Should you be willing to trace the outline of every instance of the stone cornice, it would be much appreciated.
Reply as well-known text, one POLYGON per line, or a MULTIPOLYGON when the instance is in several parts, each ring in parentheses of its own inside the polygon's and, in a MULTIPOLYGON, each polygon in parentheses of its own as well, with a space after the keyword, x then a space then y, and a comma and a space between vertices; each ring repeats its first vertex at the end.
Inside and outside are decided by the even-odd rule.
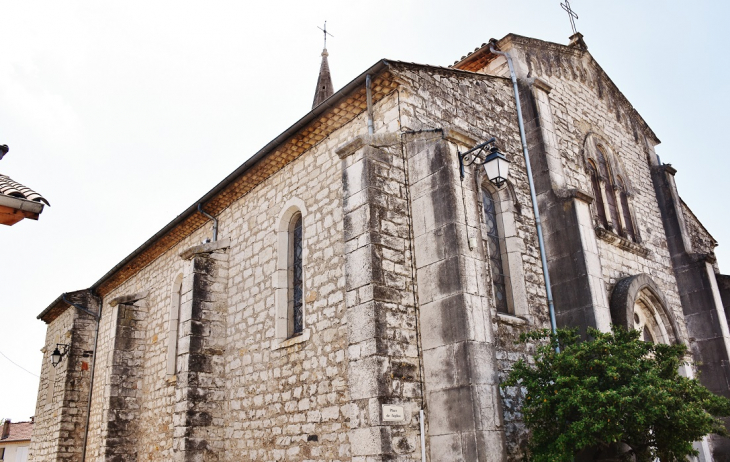
POLYGON ((649 255, 650 251, 641 245, 616 234, 613 232, 602 227, 599 226, 595 228, 596 234, 600 239, 617 247, 640 256, 645 258, 649 255))
POLYGON ((226 249, 230 247, 230 239, 226 238, 213 242, 206 243, 194 246, 189 248, 185 250, 179 254, 181 258, 185 260, 189 260, 196 255, 204 253, 211 253, 215 251, 220 250, 226 249))

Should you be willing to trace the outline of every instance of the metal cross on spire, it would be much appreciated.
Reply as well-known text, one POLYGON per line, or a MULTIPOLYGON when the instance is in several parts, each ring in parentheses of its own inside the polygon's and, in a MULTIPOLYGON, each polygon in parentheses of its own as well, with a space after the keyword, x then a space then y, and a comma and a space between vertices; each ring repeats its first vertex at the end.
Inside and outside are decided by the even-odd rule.
POLYGON ((326 22, 325 20, 324 27, 324 28, 317 26, 319 29, 323 31, 324 35, 324 49, 326 49, 326 45, 327 35, 331 35, 329 36, 334 37, 332 34, 327 31, 326 26, 326 22))
POLYGON ((560 4, 563 9, 568 13, 570 20, 573 32, 573 34, 576 34, 577 32, 574 19, 578 19, 578 15, 571 9, 569 2, 569 0, 565 0, 565 3, 560 4))

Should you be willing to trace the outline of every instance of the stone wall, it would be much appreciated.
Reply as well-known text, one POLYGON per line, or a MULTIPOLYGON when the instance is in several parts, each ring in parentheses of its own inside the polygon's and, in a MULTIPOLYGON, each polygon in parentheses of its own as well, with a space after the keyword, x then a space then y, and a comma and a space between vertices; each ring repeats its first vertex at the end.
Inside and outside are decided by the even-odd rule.
MULTIPOLYGON (((630 189, 630 203, 634 220, 640 237, 638 246, 624 245, 626 240, 607 233, 596 234, 605 296, 609 296, 616 282, 628 276, 644 273, 650 275, 660 287, 678 318, 683 318, 660 211, 652 181, 651 168, 656 161, 653 147, 657 142, 630 105, 610 81, 590 55, 579 50, 562 47, 537 47, 516 42, 517 59, 524 59, 525 71, 530 72, 530 79, 539 79, 550 87, 548 98, 553 122, 553 131, 561 158, 561 171, 566 189, 580 190, 593 196, 586 160, 586 138, 591 135, 602 139, 615 162, 612 166, 615 175, 621 175, 630 189)), ((592 209, 595 221, 595 203, 592 209)))
MULTIPOLYGON (((28 457, 34 461, 75 461, 80 459, 85 432, 90 374, 91 351, 93 350, 96 321, 91 315, 78 311, 75 307, 70 307, 50 324, 46 336, 46 343, 43 349, 43 364, 36 408, 36 421, 28 457), (68 345, 67 353, 55 368, 50 364, 50 356, 58 344, 68 345)), ((85 291, 66 294, 68 300, 93 312, 99 309, 94 297, 85 291)))
POLYGON ((362 138, 357 138, 338 150, 343 166, 343 200, 346 271, 346 302, 349 333, 349 384, 351 401, 350 439, 353 461, 389 460, 416 461, 419 445, 418 411, 421 407, 421 377, 410 234, 409 209, 405 165, 397 138, 391 135, 389 147, 377 148, 362 144, 362 138), (404 416, 402 421, 386 422, 382 410, 384 405, 403 406, 404 416))
POLYGON ((41 350, 43 354, 43 361, 36 405, 34 431, 29 452, 30 460, 41 461, 55 461, 58 447, 60 432, 60 418, 63 402, 63 395, 64 369, 68 364, 55 368, 51 365, 50 355, 58 343, 68 343, 71 337, 71 332, 76 315, 73 310, 68 310, 60 316, 47 328, 45 344, 41 350))
POLYGON ((714 249, 717 245, 717 242, 702 224, 683 200, 681 200, 681 209, 687 229, 693 252, 708 255, 714 255, 714 249))
MULTIPOLYGON (((631 240, 603 227, 596 218, 596 202, 591 205, 595 234, 585 225, 580 233, 582 252, 597 246, 598 258, 585 258, 585 268, 572 267, 571 271, 583 277, 587 284, 570 283, 564 289, 581 290, 591 297, 597 327, 608 328, 600 323, 603 306, 618 282, 634 275, 644 275, 651 279, 669 311, 678 339, 691 346, 694 359, 701 364, 703 383, 715 392, 727 394, 727 380, 723 379, 727 346, 727 322, 716 314, 719 299, 708 262, 682 253, 694 248, 707 249, 710 239, 693 216, 687 217, 673 183, 674 168, 659 165, 653 148, 659 142, 635 110, 581 45, 566 47, 514 36, 500 42, 515 58, 518 76, 522 79, 522 94, 531 101, 527 105, 536 115, 542 143, 540 155, 533 163, 537 185, 541 182, 556 196, 570 196, 573 190, 593 194, 587 167, 587 158, 590 153, 590 140, 599 140, 608 154, 608 163, 615 176, 621 176, 628 188, 631 213, 637 229, 637 239, 631 240), (595 273, 601 274, 600 284, 591 284, 595 273), (559 157, 560 163, 551 161, 556 151, 559 157)), ((487 71, 505 73, 504 60, 494 60, 487 71)), ((564 274, 572 265, 560 266, 551 261, 551 273, 564 274)), ((557 251, 563 244, 557 240, 551 241, 548 230, 548 253, 557 251)), ((541 210, 555 204, 558 200, 541 202, 541 210)), ((715 457, 722 457, 717 449, 725 443, 715 442, 715 457)), ((563 302, 556 297, 557 311, 564 309, 557 302, 563 302)), ((565 241, 576 242, 576 236, 565 241)), ((582 323, 566 322, 571 326, 582 323)))
MULTIPOLYGON (((219 214, 219 241, 201 244, 212 232, 207 223, 105 296, 99 334, 87 460, 231 461, 244 460, 411 462, 420 459, 419 409, 425 409, 430 460, 521 460, 527 436, 519 410, 521 389, 498 387, 515 362, 533 353, 535 346, 515 344, 521 332, 549 327, 545 288, 511 82, 506 78, 393 62, 388 70, 402 84, 374 106, 374 135, 366 135, 365 113, 325 138, 219 214), (457 153, 493 137, 511 162, 510 182, 497 194, 505 267, 511 282, 509 311, 498 313, 493 298, 481 189, 489 188, 480 169, 467 166, 463 180, 459 175, 457 153), (290 338, 280 322, 287 314, 287 227, 292 210, 300 212, 303 220, 304 330, 290 338), (403 406, 404 420, 384 421, 382 405, 403 406)), ((617 281, 642 273, 651 277, 677 319, 682 341, 689 341, 659 200, 651 178, 657 169, 653 135, 586 52, 548 44, 541 48, 515 38, 514 51, 540 209, 543 215, 559 314, 563 325, 610 327, 609 297, 617 281), (611 148, 613 167, 625 177, 639 237, 633 241, 598 226, 586 166, 586 139, 597 136, 611 148)), ((83 387, 89 372, 72 369, 53 380, 45 365, 39 392, 36 460, 48 460, 57 452, 70 460, 77 456, 83 387), (63 400, 47 393, 51 382, 63 385, 63 400), (55 440, 65 445, 60 451, 48 442, 55 440)), ((48 326, 47 350, 70 331, 77 352, 92 340, 89 321, 70 308, 48 326)), ((504 73, 503 62, 494 61, 486 71, 504 73)))
MULTIPOLYGON (((419 130, 449 127, 455 127, 472 139, 472 145, 495 136, 500 149, 512 163, 509 183, 503 195, 511 200, 514 229, 511 233, 522 274, 512 280, 524 292, 524 307, 519 316, 498 314, 491 300, 491 286, 483 243, 485 239, 480 189, 484 179, 479 169, 467 168, 463 183, 459 178, 456 151, 446 151, 443 156, 424 156, 422 161, 409 157, 410 169, 425 170, 421 176, 428 177, 443 167, 442 175, 434 175, 433 179, 445 177, 454 188, 457 210, 461 211, 465 234, 461 243, 467 248, 460 250, 478 262, 476 267, 467 266, 463 275, 468 293, 480 294, 483 299, 485 321, 491 324, 483 333, 494 332, 483 339, 491 346, 496 363, 482 371, 496 375, 495 381, 501 381, 513 363, 526 354, 525 346, 515 344, 520 334, 531 329, 549 327, 549 321, 542 273, 524 161, 521 150, 517 120, 510 81, 500 78, 478 76, 440 69, 411 68, 404 66, 397 75, 408 84, 399 89, 401 105, 399 111, 404 129, 419 130)), ((519 461, 526 438, 518 408, 517 389, 505 390, 501 406, 502 416, 495 421, 482 415, 484 424, 500 430, 506 436, 505 457, 519 461)), ((445 460, 453 457, 471 459, 471 451, 483 451, 494 446, 483 439, 471 447, 466 438, 462 444, 450 445, 440 441, 432 454, 445 460)), ((417 210, 424 207, 415 198, 436 187, 434 181, 422 182, 422 186, 415 186, 420 176, 412 172, 414 220, 418 215, 417 210)), ((440 248, 433 243, 415 239, 416 253, 423 252, 424 257, 440 248)), ((428 409, 426 419, 437 418, 444 422, 460 419, 461 415, 430 415, 434 410, 428 409)), ((428 277, 421 283, 427 292, 438 291, 428 277)), ((455 245, 456 234, 442 237, 444 244, 455 245)), ((436 201, 431 207, 435 210, 450 208, 447 203, 436 201)), ((444 136, 441 132, 430 135, 433 143, 444 136)), ((495 386, 489 394, 494 399, 500 391, 495 386)), ((465 139, 460 147, 462 151, 470 147, 465 139)), ((428 300, 420 299, 421 309, 428 300)), ((427 333, 422 322, 424 340, 427 333)), ((422 258, 427 264, 434 259, 422 258)), ((414 148, 409 145, 406 149, 410 152, 414 148)), ((455 359, 452 367, 459 367, 455 359)), ((438 433, 448 434, 441 428, 438 433)))
POLYGON ((220 215, 219 236, 230 243, 225 253, 225 271, 218 253, 196 255, 189 261, 179 256, 211 234, 208 224, 140 271, 105 297, 93 400, 88 460, 108 460, 119 455, 124 460, 349 460, 351 411, 348 384, 348 333, 345 313, 344 232, 342 227, 341 164, 333 149, 366 128, 364 121, 359 120, 335 134, 267 180, 220 215), (280 211, 288 198, 298 197, 307 209, 303 213, 305 248, 305 326, 308 333, 299 340, 279 345, 275 341, 275 301, 273 276, 279 249, 276 236, 280 211), (177 375, 166 376, 170 312, 175 278, 184 275, 177 375), (109 305, 112 300, 123 300, 145 292, 143 316, 134 304, 109 305), (134 345, 134 356, 112 352, 134 345), (137 375, 121 380, 122 367, 137 375), (130 396, 120 401, 120 382, 130 396), (133 330, 124 325, 125 319, 135 321, 133 330))

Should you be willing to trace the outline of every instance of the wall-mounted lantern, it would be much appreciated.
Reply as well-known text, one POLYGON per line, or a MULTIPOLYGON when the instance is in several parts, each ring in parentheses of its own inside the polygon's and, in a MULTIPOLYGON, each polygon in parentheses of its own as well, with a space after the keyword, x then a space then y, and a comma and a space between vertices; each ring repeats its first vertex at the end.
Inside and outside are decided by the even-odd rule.
POLYGON ((488 179, 494 185, 499 189, 506 182, 509 170, 509 162, 504 155, 500 153, 495 143, 497 139, 493 137, 487 141, 478 145, 464 153, 458 152, 460 167, 460 174, 462 182, 465 175, 464 168, 473 164, 483 165, 488 179), (490 144, 488 155, 485 150, 490 144))
POLYGON ((64 356, 68 353, 69 345, 65 344, 58 344, 54 350, 51 355, 51 363, 54 368, 61 362, 64 356))

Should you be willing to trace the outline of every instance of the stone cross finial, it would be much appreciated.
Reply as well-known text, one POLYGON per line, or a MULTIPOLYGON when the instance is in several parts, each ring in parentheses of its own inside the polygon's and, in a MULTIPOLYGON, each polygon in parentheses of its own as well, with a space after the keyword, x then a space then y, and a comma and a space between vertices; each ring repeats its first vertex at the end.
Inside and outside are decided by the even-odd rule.
POLYGON ((569 2, 569 0, 565 0, 565 3, 560 4, 563 9, 568 13, 570 20, 573 33, 574 36, 577 32, 574 20, 578 19, 578 15, 571 9, 569 2))

